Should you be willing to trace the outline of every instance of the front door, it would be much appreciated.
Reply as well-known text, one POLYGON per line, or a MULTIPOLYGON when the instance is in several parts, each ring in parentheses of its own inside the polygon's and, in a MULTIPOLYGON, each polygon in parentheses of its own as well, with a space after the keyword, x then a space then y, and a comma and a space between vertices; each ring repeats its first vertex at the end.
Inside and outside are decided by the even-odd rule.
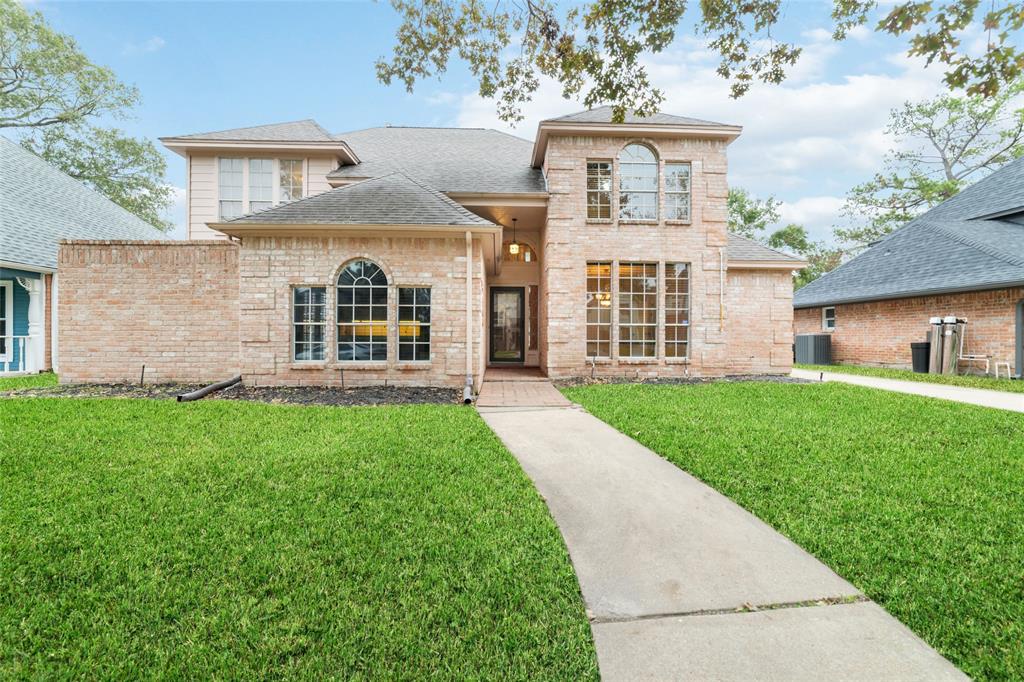
POLYGON ((490 361, 498 363, 522 363, 524 359, 525 322, 524 305, 524 287, 492 287, 490 291, 490 361))

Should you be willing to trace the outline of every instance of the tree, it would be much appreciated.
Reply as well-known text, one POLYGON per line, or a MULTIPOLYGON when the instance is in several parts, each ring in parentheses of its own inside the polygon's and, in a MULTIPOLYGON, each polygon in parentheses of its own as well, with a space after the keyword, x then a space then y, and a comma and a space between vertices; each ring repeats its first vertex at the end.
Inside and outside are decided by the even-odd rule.
POLYGON ((883 169, 870 180, 855 187, 849 192, 843 213, 857 223, 855 227, 835 230, 836 236, 852 250, 857 250, 889 233, 930 208, 953 196, 980 177, 1024 153, 1024 107, 1016 106, 1024 92, 1024 79, 990 99, 944 95, 922 103, 908 103, 891 113, 886 133, 893 137, 893 149, 884 158, 883 169))
POLYGON ((30 12, 12 0, 0 0, 0 128, 18 132, 21 143, 64 172, 85 182, 115 202, 161 229, 169 229, 171 224, 160 215, 172 204, 172 190, 164 180, 166 163, 156 147, 149 141, 130 137, 118 130, 98 128, 92 122, 103 117, 123 119, 139 101, 138 90, 120 82, 109 69, 91 63, 71 37, 53 31, 38 12, 30 12))
MULTIPOLYGON (((621 121, 628 111, 650 116, 665 96, 650 80, 641 58, 664 51, 674 40, 687 6, 686 0, 587 0, 581 5, 559 6, 552 0, 390 0, 402 19, 390 57, 377 60, 377 77, 386 84, 398 79, 410 92, 418 82, 444 73, 453 54, 465 61, 477 81, 481 97, 497 97, 499 117, 507 121, 522 120, 521 106, 533 97, 543 75, 556 80, 567 100, 582 97, 588 108, 605 102, 614 106, 614 120, 621 121)), ((945 80, 950 89, 966 87, 969 94, 989 97, 1024 75, 1024 50, 1017 46, 1017 34, 1024 26, 1024 0, 984 10, 977 0, 922 1, 904 0, 891 7, 874 26, 874 30, 908 38, 908 54, 945 65, 945 80), (960 44, 960 32, 974 21, 982 21, 988 32, 988 49, 978 56, 960 44)), ((780 84, 802 51, 794 44, 777 40, 772 34, 782 15, 782 0, 700 0, 697 27, 719 58, 718 74, 730 81, 733 97, 743 96, 754 81, 780 84)), ((867 24, 877 5, 876 0, 832 0, 833 38, 842 41, 854 27, 867 24)))
POLYGON ((773 248, 784 250, 800 256, 808 262, 808 266, 794 274, 794 288, 798 289, 839 266, 843 258, 843 251, 838 248, 827 246, 824 242, 816 241, 811 241, 805 228, 795 224, 790 224, 772 233, 767 240, 767 245, 773 248))
POLYGON ((779 210, 780 202, 771 196, 763 200, 752 196, 747 190, 740 188, 731 188, 728 193, 727 203, 728 227, 730 231, 752 239, 762 240, 762 236, 769 225, 777 222, 780 218, 779 210))

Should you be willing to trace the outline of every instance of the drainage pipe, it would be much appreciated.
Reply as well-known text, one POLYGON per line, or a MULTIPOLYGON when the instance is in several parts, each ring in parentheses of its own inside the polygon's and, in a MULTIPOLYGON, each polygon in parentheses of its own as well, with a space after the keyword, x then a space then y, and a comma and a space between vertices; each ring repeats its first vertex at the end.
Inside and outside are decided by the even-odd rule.
POLYGON ((724 331, 724 325, 725 309, 724 305, 725 285, 726 276, 725 247, 719 247, 719 273, 720 277, 719 288, 720 317, 719 322, 719 331, 724 331))
POLYGON ((466 372, 463 396, 463 404, 472 404, 473 382, 473 363, 472 352, 473 346, 472 339, 473 327, 472 314, 473 310, 472 303, 473 288, 472 283, 472 232, 467 229, 465 233, 466 255, 466 372))
POLYGON ((212 384, 194 391, 178 395, 177 402, 186 402, 200 399, 211 393, 230 387, 241 382, 241 376, 238 375, 233 378, 212 384))

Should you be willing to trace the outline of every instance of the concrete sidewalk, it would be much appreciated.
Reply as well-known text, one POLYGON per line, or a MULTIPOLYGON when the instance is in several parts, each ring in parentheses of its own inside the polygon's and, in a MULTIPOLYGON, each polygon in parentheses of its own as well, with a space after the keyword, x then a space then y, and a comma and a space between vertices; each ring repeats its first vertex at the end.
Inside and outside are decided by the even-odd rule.
POLYGON ((795 378, 810 380, 835 381, 874 388, 977 405, 987 407, 1019 412, 1024 412, 1024 393, 1016 393, 932 383, 908 381, 834 372, 824 372, 794 368, 790 374, 795 378))
POLYGON ((479 407, 480 414, 518 459, 544 497, 566 541, 591 621, 602 676, 604 680, 673 679, 751 680, 844 679, 950 680, 967 678, 910 631, 809 554, 717 492, 578 407, 518 407, 479 407))

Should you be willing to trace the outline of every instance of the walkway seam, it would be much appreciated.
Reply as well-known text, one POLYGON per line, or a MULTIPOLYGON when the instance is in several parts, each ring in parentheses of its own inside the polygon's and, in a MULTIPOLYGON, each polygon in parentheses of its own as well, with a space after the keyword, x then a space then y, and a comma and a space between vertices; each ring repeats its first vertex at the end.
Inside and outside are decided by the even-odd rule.
POLYGON ((757 613, 765 611, 800 608, 823 607, 849 604, 871 602, 869 598, 861 594, 835 596, 790 602, 782 602, 734 607, 648 614, 637 616, 615 617, 590 617, 590 622, 594 624, 621 623, 682 617, 757 613))

